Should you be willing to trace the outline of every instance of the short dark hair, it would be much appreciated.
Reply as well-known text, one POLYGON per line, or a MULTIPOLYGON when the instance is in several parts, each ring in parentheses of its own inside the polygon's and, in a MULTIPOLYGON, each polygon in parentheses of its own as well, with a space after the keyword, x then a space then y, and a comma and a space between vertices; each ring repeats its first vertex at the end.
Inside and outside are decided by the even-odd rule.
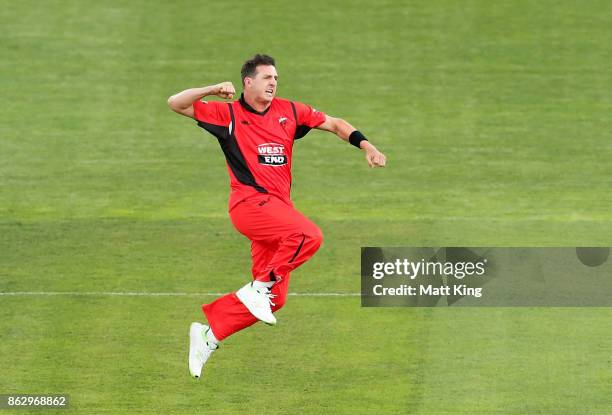
POLYGON ((247 77, 252 77, 256 74, 256 70, 257 66, 263 65, 270 66, 276 66, 274 58, 268 55, 262 54, 256 54, 250 59, 245 62, 242 67, 241 72, 241 79, 244 86, 244 79, 247 77))

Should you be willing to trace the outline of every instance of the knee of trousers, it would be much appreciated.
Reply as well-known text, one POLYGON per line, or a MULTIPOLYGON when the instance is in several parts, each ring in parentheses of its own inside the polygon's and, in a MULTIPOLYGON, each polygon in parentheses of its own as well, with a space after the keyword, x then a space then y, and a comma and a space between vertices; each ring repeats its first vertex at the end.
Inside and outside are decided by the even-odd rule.
POLYGON ((303 249, 308 249, 308 251, 316 251, 321 245, 323 241, 323 237, 322 233, 320 229, 314 225, 302 228, 300 231, 296 232, 289 233, 283 236, 281 240, 286 242, 290 241, 296 245, 303 245, 303 249))
POLYGON ((315 225, 312 228, 307 230, 304 234, 307 239, 312 247, 312 249, 317 250, 322 245, 323 241, 323 235, 320 229, 315 225))

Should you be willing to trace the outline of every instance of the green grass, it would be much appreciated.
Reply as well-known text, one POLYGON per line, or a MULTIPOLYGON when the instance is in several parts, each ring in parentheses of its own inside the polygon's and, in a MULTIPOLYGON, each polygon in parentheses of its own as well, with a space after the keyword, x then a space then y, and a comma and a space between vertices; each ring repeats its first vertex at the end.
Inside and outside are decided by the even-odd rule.
MULTIPOLYGON (((216 140, 166 108, 165 98, 181 89, 230 80, 239 85, 239 65, 254 52, 270 53, 278 60, 279 95, 301 101, 353 123, 389 156, 388 168, 370 171, 359 152, 330 135, 315 131, 295 145, 293 198, 298 208, 320 225, 326 238, 322 251, 292 276, 293 292, 358 292, 360 246, 610 246, 612 242, 612 169, 610 67, 612 8, 608 2, 519 1, 493 5, 488 2, 316 2, 296 6, 292 3, 94 2, 88 1, 4 2, 0 8, 0 292, 53 291, 226 292, 242 285, 249 271, 248 241, 234 231, 227 217, 228 175, 216 140)), ((188 377, 185 358, 188 324, 202 317, 198 306, 212 297, 0 296, 0 393, 70 393, 71 413, 366 414, 607 414, 612 406, 610 309, 453 309, 361 309, 358 298, 291 297, 275 329, 258 325, 228 339, 206 368, 207 377, 196 383, 188 377)))

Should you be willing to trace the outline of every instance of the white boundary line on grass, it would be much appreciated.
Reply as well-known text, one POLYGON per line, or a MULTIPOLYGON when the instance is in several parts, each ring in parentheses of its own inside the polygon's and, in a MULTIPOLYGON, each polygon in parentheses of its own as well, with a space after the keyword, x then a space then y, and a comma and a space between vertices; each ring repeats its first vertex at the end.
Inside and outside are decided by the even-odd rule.
MULTIPOLYGON (((191 297, 214 296, 221 296, 228 293, 213 292, 197 293, 175 292, 57 292, 35 291, 24 291, 20 292, 0 292, 0 296, 113 296, 136 297, 191 297)), ((301 293, 289 293, 288 296, 307 297, 358 297, 361 293, 336 293, 314 292, 305 292, 301 293)))

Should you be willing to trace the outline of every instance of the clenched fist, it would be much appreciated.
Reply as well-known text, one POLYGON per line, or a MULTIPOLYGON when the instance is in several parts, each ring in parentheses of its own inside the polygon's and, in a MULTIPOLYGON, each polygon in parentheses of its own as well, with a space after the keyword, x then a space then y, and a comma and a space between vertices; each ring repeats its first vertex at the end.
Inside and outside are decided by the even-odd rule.
POLYGON ((366 140, 362 146, 362 147, 366 154, 365 156, 368 163, 369 167, 373 168, 378 167, 385 167, 386 163, 386 156, 368 142, 366 140))
POLYGON ((214 85, 213 94, 221 98, 228 99, 232 99, 234 95, 236 92, 232 82, 227 81, 229 82, 224 82, 214 85))

